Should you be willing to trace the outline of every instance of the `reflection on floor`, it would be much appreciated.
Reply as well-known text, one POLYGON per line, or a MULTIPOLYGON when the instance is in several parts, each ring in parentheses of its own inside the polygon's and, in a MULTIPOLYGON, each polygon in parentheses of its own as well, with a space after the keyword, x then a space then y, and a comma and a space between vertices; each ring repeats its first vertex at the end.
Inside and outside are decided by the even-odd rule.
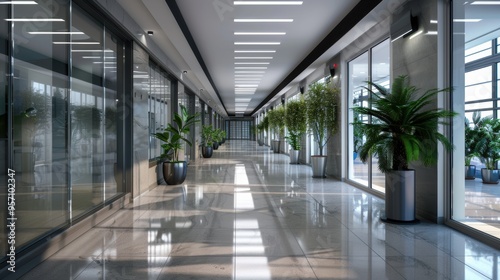
POLYGON ((301 165, 290 165, 288 156, 275 153, 250 141, 230 141, 214 152, 214 158, 201 160, 189 166, 188 179, 183 186, 160 186, 136 199, 133 204, 98 225, 31 271, 21 279, 250 279, 254 280, 279 279, 499 279, 499 252, 447 227, 423 222, 417 225, 401 226, 382 223, 378 218, 385 207, 383 201, 348 185, 331 179, 312 179, 310 167, 301 165))

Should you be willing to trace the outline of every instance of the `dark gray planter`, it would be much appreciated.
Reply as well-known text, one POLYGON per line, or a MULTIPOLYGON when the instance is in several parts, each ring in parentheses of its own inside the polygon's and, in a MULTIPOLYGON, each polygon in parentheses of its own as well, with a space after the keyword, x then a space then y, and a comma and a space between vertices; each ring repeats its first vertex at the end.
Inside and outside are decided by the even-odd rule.
POLYGON ((216 150, 218 149, 219 145, 219 143, 218 142, 214 142, 213 145, 213 149, 216 150))
POLYGON ((296 150, 290 149, 289 153, 290 159, 290 164, 297 164, 299 163, 298 159, 299 161, 299 154, 300 150, 296 150))
POLYGON ((484 168, 481 169, 482 182, 486 184, 498 184, 499 180, 499 170, 497 169, 492 170, 484 168))
POLYGON ((404 171, 393 171, 385 173, 385 216, 385 221, 399 223, 412 223, 416 222, 416 203, 415 174, 415 170, 406 170, 404 171))
POLYGON ((311 156, 311 163, 312 167, 313 175, 312 177, 317 178, 325 178, 326 161, 327 157, 326 156, 322 156, 314 155, 316 156, 311 156))
POLYGON ((272 149, 274 153, 279 153, 279 151, 280 141, 278 140, 272 140, 271 145, 272 149))
POLYGON ((211 158, 213 154, 213 147, 209 146, 202 146, 202 156, 205 158, 211 158))
POLYGON ((163 175, 165 180, 168 185, 175 185, 182 184, 184 181, 186 177, 187 173, 187 162, 185 161, 182 161, 178 162, 163 162, 163 175))
POLYGON ((466 164, 465 169, 465 179, 468 180, 473 180, 475 179, 476 167, 475 165, 471 165, 467 166, 466 164))

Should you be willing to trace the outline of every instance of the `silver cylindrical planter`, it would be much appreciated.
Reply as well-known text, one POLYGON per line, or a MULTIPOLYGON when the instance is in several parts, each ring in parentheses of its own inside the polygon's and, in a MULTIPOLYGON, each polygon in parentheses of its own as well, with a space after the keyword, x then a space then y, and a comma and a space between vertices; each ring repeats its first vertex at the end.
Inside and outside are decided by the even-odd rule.
POLYGON ((465 179, 468 180, 473 180, 475 179, 476 167, 475 165, 471 165, 467 166, 466 164, 465 169, 465 179))
POLYGON ((272 149, 274 153, 279 153, 279 147, 280 141, 278 140, 272 140, 271 145, 272 145, 272 149))
POLYGON ((311 156, 311 162, 313 174, 314 179, 315 178, 325 178, 326 158, 328 157, 324 156, 311 156))
POLYGON ((290 149, 289 153, 290 159, 290 164, 298 164, 299 154, 300 150, 296 150, 290 149))
POLYGON ((498 184, 499 180, 499 170, 497 169, 492 170, 484 168, 481 169, 481 174, 483 183, 488 184, 498 184))
POLYGON ((387 221, 391 222, 411 222, 416 221, 416 203, 415 199, 416 195, 415 186, 415 170, 406 170, 404 171, 393 171, 385 173, 385 185, 386 189, 385 198, 385 212, 387 221))

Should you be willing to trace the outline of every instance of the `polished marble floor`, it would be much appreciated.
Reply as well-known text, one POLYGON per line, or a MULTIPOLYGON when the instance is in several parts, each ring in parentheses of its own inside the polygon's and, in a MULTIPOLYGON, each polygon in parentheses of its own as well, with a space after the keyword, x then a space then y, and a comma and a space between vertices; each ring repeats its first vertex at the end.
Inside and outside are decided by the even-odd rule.
POLYGON ((312 179, 310 167, 302 165, 290 165, 288 155, 275 154, 266 147, 260 147, 251 141, 230 141, 217 150, 212 159, 201 159, 190 164, 186 183, 180 186, 161 185, 138 198, 130 205, 96 226, 25 275, 22 279, 247 279, 255 280, 280 279, 499 279, 500 252, 447 227, 423 222, 419 224, 402 226, 382 223, 379 218, 384 208, 383 200, 334 179, 312 179))

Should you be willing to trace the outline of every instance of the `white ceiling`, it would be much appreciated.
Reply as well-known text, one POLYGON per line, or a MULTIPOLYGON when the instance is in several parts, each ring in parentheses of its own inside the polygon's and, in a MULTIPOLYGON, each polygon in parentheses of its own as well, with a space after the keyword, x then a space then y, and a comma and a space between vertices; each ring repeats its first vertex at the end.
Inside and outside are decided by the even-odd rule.
MULTIPOLYGON (((213 81, 213 86, 193 52, 177 23, 165 0, 117 0, 145 31, 150 30, 155 31, 153 39, 165 52, 179 69, 188 70, 187 76, 199 89, 203 89, 203 95, 210 101, 209 105, 224 116, 240 112, 250 115, 280 84, 332 30, 359 1, 351 0, 305 0, 302 5, 280 6, 271 5, 261 6, 242 6, 234 5, 232 0, 184 0, 176 2, 213 81), (243 82, 235 83, 235 71, 263 71, 257 81, 245 82, 245 85, 258 85, 255 93, 243 95, 235 95, 235 87, 243 82), (234 19, 250 19, 248 18, 273 19, 293 19, 292 23, 238 23, 234 19), (284 32, 286 35, 235 35, 235 32, 284 32), (235 42, 279 42, 279 45, 260 46, 248 45, 235 45, 235 42), (235 50, 272 50, 277 52, 271 53, 235 53, 235 50), (236 65, 235 62, 267 62, 270 64, 256 65, 236 65), (242 56, 272 57, 272 59, 235 59, 242 56), (242 108, 235 108, 235 98, 243 98, 242 108), (266 69, 235 69, 235 67, 266 67, 266 69), (216 90, 221 98, 217 97, 216 90)), ((297 84, 316 68, 323 66, 338 52, 341 45, 349 43, 343 38, 315 61, 311 66, 296 77, 293 82, 297 84)), ((359 36, 359 30, 354 29, 345 36, 350 38, 349 42, 359 36)), ((376 20, 364 18, 363 30, 367 30, 376 20)), ((281 94, 288 87, 277 94, 281 94)))

